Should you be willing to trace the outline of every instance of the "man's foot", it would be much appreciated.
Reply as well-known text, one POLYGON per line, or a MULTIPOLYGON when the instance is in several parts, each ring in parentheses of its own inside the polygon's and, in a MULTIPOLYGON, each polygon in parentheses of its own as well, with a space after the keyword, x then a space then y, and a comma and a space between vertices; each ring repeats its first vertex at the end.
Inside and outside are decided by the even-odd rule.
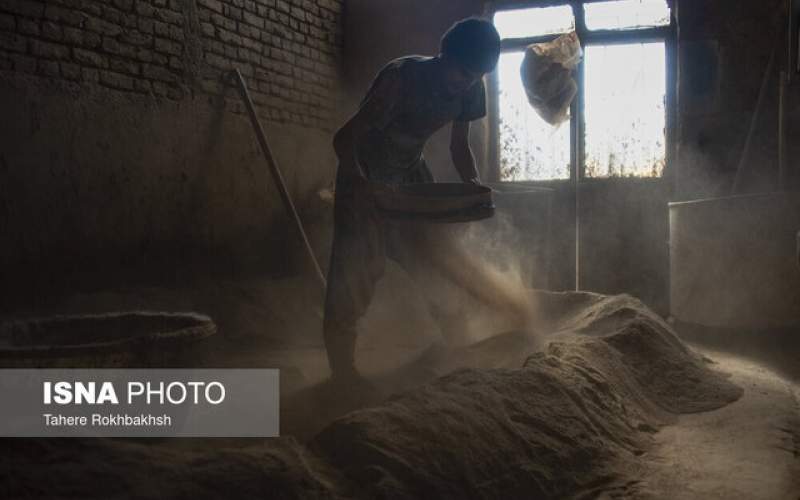
POLYGON ((381 394, 376 385, 366 378, 354 368, 336 370, 331 374, 330 383, 334 391, 356 397, 360 400, 367 400, 371 401, 381 399, 381 394))
POLYGON ((330 379, 333 384, 340 385, 354 385, 369 384, 366 378, 354 367, 350 366, 351 367, 339 368, 332 371, 330 379))

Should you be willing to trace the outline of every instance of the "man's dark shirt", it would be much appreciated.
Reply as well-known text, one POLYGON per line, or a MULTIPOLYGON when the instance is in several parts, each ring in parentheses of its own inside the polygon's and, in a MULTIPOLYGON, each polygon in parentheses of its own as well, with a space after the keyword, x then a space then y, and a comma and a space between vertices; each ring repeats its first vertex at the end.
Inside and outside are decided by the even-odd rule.
POLYGON ((422 154, 425 143, 433 133, 452 121, 473 121, 486 115, 486 100, 484 83, 481 79, 463 95, 451 96, 446 93, 438 59, 418 56, 408 56, 391 61, 377 75, 361 105, 367 112, 368 131, 356 146, 359 163, 372 179, 391 177, 400 171, 413 170, 423 164, 422 154))

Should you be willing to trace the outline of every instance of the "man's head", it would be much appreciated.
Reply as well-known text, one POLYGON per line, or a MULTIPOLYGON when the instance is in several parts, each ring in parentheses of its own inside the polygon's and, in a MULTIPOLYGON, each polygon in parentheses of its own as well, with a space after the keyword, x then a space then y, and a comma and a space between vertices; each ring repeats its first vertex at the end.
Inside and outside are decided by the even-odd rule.
POLYGON ((463 92, 469 88, 486 73, 492 71, 496 66, 500 52, 500 37, 493 25, 487 21, 475 18, 468 18, 454 24, 442 37, 440 47, 441 57, 444 62, 446 85, 449 92, 457 94, 463 92))

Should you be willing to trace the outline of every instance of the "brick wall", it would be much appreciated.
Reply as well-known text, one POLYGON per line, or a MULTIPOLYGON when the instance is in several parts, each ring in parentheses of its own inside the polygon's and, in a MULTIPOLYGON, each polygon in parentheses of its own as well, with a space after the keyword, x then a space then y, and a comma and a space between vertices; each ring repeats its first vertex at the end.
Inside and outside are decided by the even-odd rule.
MULTIPOLYGON (((158 99, 180 100, 189 97, 221 94, 227 71, 237 66, 246 78, 261 116, 269 120, 325 130, 329 130, 337 104, 338 61, 341 49, 341 0, 5 0, 0 3, 0 69, 150 95, 158 99)), ((227 106, 240 113, 243 108, 234 95, 228 93, 227 106)))

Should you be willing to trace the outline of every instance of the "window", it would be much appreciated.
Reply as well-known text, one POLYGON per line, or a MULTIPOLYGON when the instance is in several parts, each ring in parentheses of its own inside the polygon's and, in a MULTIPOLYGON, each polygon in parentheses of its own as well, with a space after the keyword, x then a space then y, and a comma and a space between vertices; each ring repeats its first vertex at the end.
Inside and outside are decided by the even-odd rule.
POLYGON ((537 115, 529 105, 520 76, 520 67, 524 54, 518 51, 501 54, 498 66, 498 101, 500 114, 498 136, 498 142, 500 146, 500 179, 506 181, 570 179, 570 130, 568 126, 554 128, 537 115))
POLYGON ((665 0, 618 0, 596 3, 589 3, 584 6, 586 27, 590 30, 638 29, 650 27, 666 26, 670 25, 670 10, 665 0))
POLYGON ((506 10, 497 12, 494 17, 494 25, 503 39, 524 38, 535 36, 569 33, 575 29, 574 18, 571 7, 566 5, 564 6, 506 10))
POLYGON ((665 68, 666 64, 664 42, 609 45, 592 45, 585 48, 585 104, 584 108, 585 138, 585 172, 587 177, 660 177, 666 160, 665 110, 666 81, 665 68))
POLYGON ((531 181, 566 180, 576 176, 593 178, 614 177, 659 177, 663 174, 668 158, 667 134, 670 109, 668 105, 674 84, 669 67, 673 35, 670 10, 665 0, 615 0, 611 1, 571 2, 548 7, 514 8, 495 12, 494 22, 503 40, 503 49, 493 83, 495 94, 493 148, 497 166, 497 177, 503 181, 531 181), (530 44, 548 41, 573 30, 577 32, 584 49, 584 58, 577 71, 578 95, 573 103, 569 120, 558 127, 553 127, 540 118, 527 102, 519 71, 525 47, 530 44))

